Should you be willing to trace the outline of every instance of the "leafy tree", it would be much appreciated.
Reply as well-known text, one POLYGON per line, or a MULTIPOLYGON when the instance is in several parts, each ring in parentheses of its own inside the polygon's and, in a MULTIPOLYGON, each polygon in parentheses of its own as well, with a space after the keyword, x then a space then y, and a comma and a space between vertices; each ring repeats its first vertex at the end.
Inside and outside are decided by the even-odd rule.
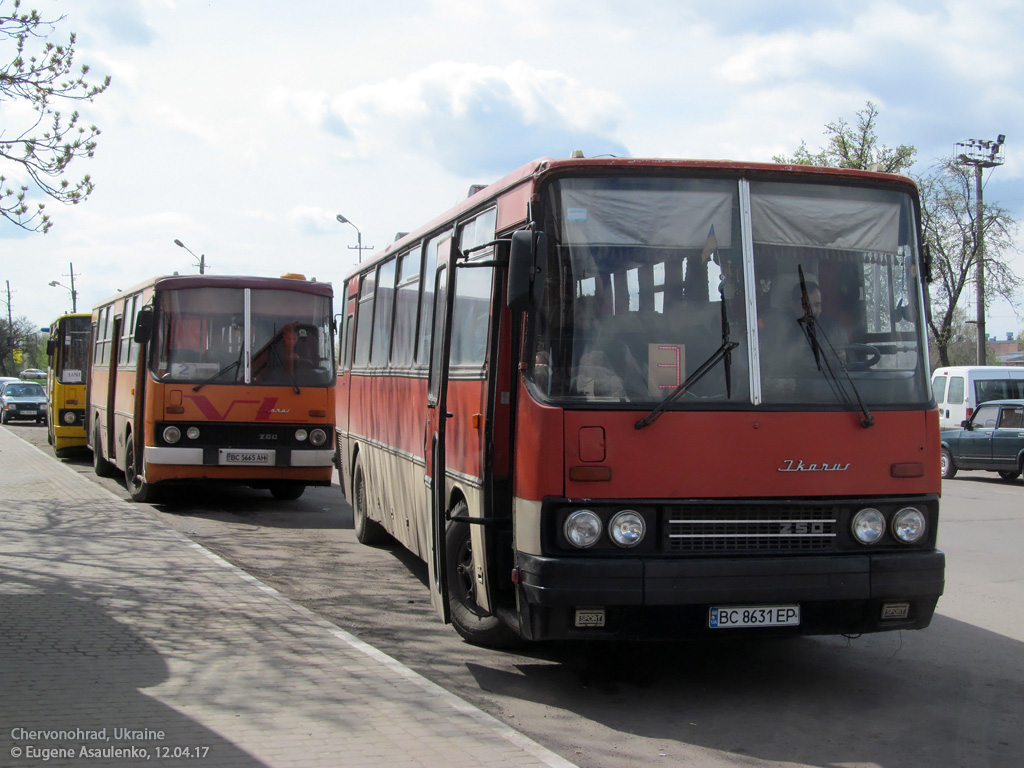
MULTIPOLYGON (((953 365, 951 351, 959 337, 964 335, 963 314, 957 307, 965 290, 973 288, 979 251, 976 205, 972 198, 974 171, 972 167, 959 164, 952 157, 941 161, 931 173, 917 180, 920 188, 922 201, 922 227, 931 249, 933 280, 930 287, 932 309, 929 327, 942 366, 953 365)), ((1005 256, 1014 249, 1015 235, 1019 225, 1010 212, 996 205, 984 203, 982 213, 984 236, 985 299, 987 306, 993 296, 1001 296, 1013 306, 1018 306, 1014 294, 1023 283, 1006 262, 1005 256)))
POLYGON ((12 8, 5 8, 5 0, 0 0, 0 43, 14 48, 10 62, 0 67, 0 103, 11 101, 18 103, 22 109, 4 109, 5 121, 14 120, 24 112, 28 116, 21 125, 0 125, 0 216, 28 231, 48 231, 52 223, 43 203, 37 203, 34 211, 29 203, 29 182, 46 196, 66 204, 76 204, 86 200, 95 187, 88 173, 76 182, 66 178, 69 166, 77 157, 93 157, 100 130, 94 125, 85 128, 76 109, 67 116, 55 107, 55 103, 90 101, 109 87, 109 75, 99 84, 86 80, 90 68, 83 65, 76 74, 74 64, 75 34, 71 33, 67 44, 56 44, 46 39, 54 32, 57 21, 44 21, 36 10, 22 11, 21 0, 14 0, 12 8), (8 172, 19 180, 8 186, 8 172))
POLYGON ((824 132, 828 139, 826 147, 815 154, 811 152, 803 140, 791 159, 777 155, 772 159, 778 163, 812 165, 866 170, 874 166, 884 172, 899 173, 912 166, 917 149, 911 145, 900 145, 893 149, 877 143, 876 125, 879 112, 875 104, 869 101, 863 109, 856 113, 857 123, 855 127, 842 118, 827 124, 824 132))
POLYGON ((26 317, 21 317, 10 320, 3 318, 0 322, 0 376, 17 376, 21 370, 31 367, 46 367, 37 365, 37 329, 26 317), (19 363, 14 360, 16 351, 20 351, 23 360, 19 363))

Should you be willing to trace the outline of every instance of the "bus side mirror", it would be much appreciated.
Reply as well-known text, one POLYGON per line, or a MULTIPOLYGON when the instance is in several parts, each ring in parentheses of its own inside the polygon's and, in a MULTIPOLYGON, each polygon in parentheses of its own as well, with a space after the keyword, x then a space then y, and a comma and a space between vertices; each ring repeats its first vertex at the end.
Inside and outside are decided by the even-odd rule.
POLYGON ((48 357, 53 357, 55 350, 55 340, 51 338, 47 340, 46 353, 48 357))
POLYGON ((133 336, 134 341, 139 344, 143 344, 149 342, 152 336, 154 320, 154 313, 151 305, 140 309, 137 315, 133 336))
POLYGON ((527 229, 512 233, 507 286, 507 304, 514 311, 526 311, 539 304, 544 281, 543 265, 546 261, 547 242, 545 233, 539 232, 535 234, 527 229))
POLYGON ((922 271, 926 282, 929 283, 933 281, 932 268, 932 261, 929 243, 924 242, 921 249, 922 271))

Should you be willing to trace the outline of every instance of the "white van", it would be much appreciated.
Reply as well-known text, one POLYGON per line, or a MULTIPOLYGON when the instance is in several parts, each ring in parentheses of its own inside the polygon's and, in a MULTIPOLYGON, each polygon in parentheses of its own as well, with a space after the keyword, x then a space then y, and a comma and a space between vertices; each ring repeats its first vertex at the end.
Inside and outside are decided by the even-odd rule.
POLYGON ((941 429, 959 428, 963 420, 969 419, 978 405, 987 401, 1001 399, 1024 399, 1024 367, 1000 366, 960 366, 935 369, 932 378, 933 395, 938 405, 941 429))

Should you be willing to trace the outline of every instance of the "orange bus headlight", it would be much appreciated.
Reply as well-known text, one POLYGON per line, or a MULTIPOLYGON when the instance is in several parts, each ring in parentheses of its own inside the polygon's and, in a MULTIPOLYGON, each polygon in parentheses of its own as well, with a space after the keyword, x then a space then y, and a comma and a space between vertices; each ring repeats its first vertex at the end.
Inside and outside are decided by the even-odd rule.
POLYGON ((181 438, 181 432, 179 428, 175 426, 167 426, 163 432, 163 438, 166 443, 171 444, 177 443, 181 438))
POLYGON ((294 437, 297 442, 303 442, 307 440, 308 434, 305 429, 300 428, 295 431, 294 437))
POLYGON ((327 433, 322 429, 313 429, 309 435, 309 440, 311 444, 317 447, 324 445, 327 441, 327 433))

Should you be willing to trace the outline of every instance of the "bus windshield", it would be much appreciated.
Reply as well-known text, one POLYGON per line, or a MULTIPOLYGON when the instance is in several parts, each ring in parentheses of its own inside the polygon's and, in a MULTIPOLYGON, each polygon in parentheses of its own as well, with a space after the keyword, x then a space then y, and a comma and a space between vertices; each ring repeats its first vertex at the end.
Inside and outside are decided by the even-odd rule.
POLYGON ((543 229, 548 235, 544 291, 533 320, 529 380, 534 395, 552 403, 650 408, 676 392, 671 408, 743 407, 752 405, 854 408, 926 406, 930 398, 913 202, 908 194, 890 189, 830 184, 631 176, 559 178, 545 188, 543 229))
POLYGON ((201 287, 165 291, 157 294, 157 332, 152 364, 156 375, 161 381, 189 383, 199 386, 247 383, 301 387, 331 385, 334 381, 331 304, 327 297, 295 291, 240 288, 201 287))
POLYGON ((89 364, 89 353, 91 326, 91 317, 87 316, 66 317, 61 319, 63 333, 59 335, 63 345, 60 355, 56 357, 57 365, 56 375, 61 383, 70 384, 85 383, 89 364))

